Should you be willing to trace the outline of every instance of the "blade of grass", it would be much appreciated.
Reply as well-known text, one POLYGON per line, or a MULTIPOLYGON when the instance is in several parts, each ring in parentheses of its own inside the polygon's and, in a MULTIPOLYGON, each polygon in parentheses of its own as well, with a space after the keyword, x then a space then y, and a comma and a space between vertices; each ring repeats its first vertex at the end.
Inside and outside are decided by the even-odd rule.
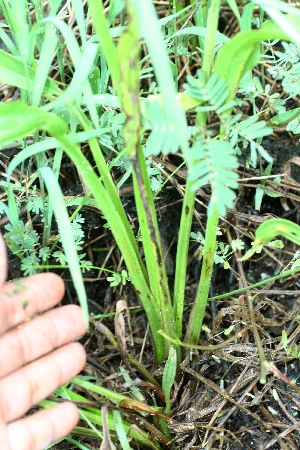
MULTIPOLYGON (((149 180, 146 168, 145 159, 141 148, 139 149, 137 161, 134 164, 134 174, 133 179, 134 187, 134 191, 142 238, 149 278, 156 302, 158 306, 160 313, 164 330, 168 330, 173 336, 174 332, 174 315, 170 295, 165 265, 162 250, 160 235, 157 220, 156 212, 149 180)), ((169 345, 165 345, 165 356, 167 356, 169 345)))
MULTIPOLYGON (((38 108, 26 106, 20 102, 11 104, 0 104, 0 125, 6 125, 1 129, 3 137, 0 132, 0 145, 8 142, 41 128, 46 129, 49 134, 54 136, 77 167, 107 220, 122 254, 134 285, 139 294, 142 303, 148 317, 154 340, 158 362, 160 363, 164 356, 164 341, 157 331, 162 328, 162 323, 159 309, 153 297, 146 278, 144 266, 134 237, 120 199, 110 178, 107 166, 103 163, 106 170, 104 184, 99 179, 92 167, 76 144, 72 143, 65 134, 67 127, 63 120, 51 113, 47 113, 38 108), (24 117, 31 118, 30 123, 24 121, 24 117), (15 128, 11 127, 11 123, 19 125, 15 128)), ((95 145, 99 149, 97 142, 92 141, 95 145)))
POLYGON ((0 4, 1 6, 1 11, 5 19, 5 23, 9 26, 9 30, 12 36, 14 43, 14 47, 16 51, 15 56, 18 52, 18 50, 16 46, 16 37, 15 32, 17 28, 17 25, 12 9, 7 0, 1 0, 0 4))
POLYGON ((98 49, 96 44, 87 44, 84 49, 80 56, 80 59, 76 65, 75 64, 76 69, 73 75, 70 83, 65 91, 65 98, 76 98, 79 100, 82 94, 83 87, 88 78, 89 73, 92 71, 95 61, 97 55, 98 49))
POLYGON ((230 7, 237 19, 239 23, 239 26, 241 23, 241 18, 237 3, 236 4, 236 0, 226 0, 230 7))
POLYGON ((79 31, 82 45, 86 44, 86 29, 85 18, 84 9, 82 4, 82 0, 72 0, 72 5, 74 9, 75 16, 79 31))
POLYGON ((5 46, 7 47, 11 54, 15 54, 17 53, 17 49, 14 44, 13 42, 4 30, 5 26, 4 24, 0 24, 0 39, 5 46))
POLYGON ((134 409, 138 411, 144 411, 149 414, 153 414, 163 416, 161 408, 155 407, 151 407, 145 403, 139 401, 132 398, 127 395, 122 394, 115 392, 91 382, 86 380, 82 377, 75 377, 72 381, 73 385, 81 387, 86 390, 97 394, 101 397, 107 398, 117 405, 124 405, 125 408, 134 409))
POLYGON ((40 104, 47 80, 48 76, 49 70, 51 66, 57 44, 57 38, 55 30, 49 26, 46 26, 46 30, 38 63, 35 73, 31 103, 37 106, 40 104))
POLYGON ((121 415, 119 411, 114 410, 113 413, 113 417, 115 429, 119 439, 120 444, 122 448, 122 450, 129 450, 131 449, 130 445, 128 441, 126 430, 124 426, 123 421, 121 415))
POLYGON ((183 204, 180 223, 176 256, 175 276, 174 287, 174 312, 177 334, 180 339, 182 337, 183 319, 183 315, 185 300, 185 293, 186 279, 188 267, 188 255, 190 239, 190 234, 194 210, 195 197, 196 193, 191 189, 192 185, 192 182, 187 182, 186 187, 183 204))
POLYGON ((140 0, 131 0, 134 6, 138 16, 140 24, 141 33, 145 40, 151 59, 157 81, 163 97, 163 102, 170 127, 174 130, 174 135, 176 135, 182 151, 185 156, 188 150, 188 138, 186 118, 183 110, 179 105, 176 99, 176 93, 169 59, 167 54, 166 47, 161 32, 156 13, 155 8, 151 0, 145 0, 141 3, 140 0))
MULTIPOLYGON (((23 90, 33 90, 34 84, 35 70, 28 66, 24 67, 24 64, 20 60, 15 57, 0 49, 0 81, 9 85, 18 87, 23 90)), ((48 78, 45 84, 44 95, 49 98, 60 93, 60 91, 55 82, 52 79, 48 78)))
MULTIPOLYGON (((125 3, 129 20, 127 29, 121 38, 118 47, 120 67, 120 84, 122 95, 120 99, 125 116, 125 123, 123 129, 123 133, 126 149, 133 163, 133 178, 134 192, 146 263, 148 271, 148 277, 151 282, 150 287, 160 311, 164 330, 168 330, 172 333, 174 329, 173 312, 162 251, 155 207, 145 162, 145 157, 140 143, 141 123, 141 117, 139 95, 139 62, 140 58, 139 45, 139 35, 136 15, 130 0, 125 3)), ((166 347, 166 357, 169 352, 166 347)))
POLYGON ((66 438, 65 440, 71 444, 75 445, 76 446, 81 450, 90 450, 89 448, 82 444, 78 441, 74 439, 70 438, 66 438))
POLYGON ((48 195, 52 205, 60 234, 61 240, 68 263, 73 282, 79 299, 80 305, 84 312, 87 326, 89 325, 88 306, 82 275, 79 264, 79 261, 76 249, 71 225, 65 204, 63 196, 56 177, 50 167, 45 167, 40 169, 41 174, 45 182, 48 191, 48 195))
MULTIPOLYGON (((159 444, 155 443, 151 443, 151 439, 149 435, 145 433, 142 435, 137 428, 132 427, 130 423, 123 421, 124 427, 127 435, 133 439, 141 444, 154 449, 160 449, 159 444)), ((99 409, 86 406, 84 410, 80 408, 84 415, 91 423, 95 425, 102 426, 102 418, 101 414, 100 409, 101 404, 99 402, 99 409)), ((59 394, 62 399, 80 402, 87 402, 87 399, 83 396, 74 392, 67 388, 66 388, 56 390, 58 396, 59 394)), ((44 400, 38 404, 44 408, 49 408, 54 406, 58 403, 48 400, 44 400)), ((108 417, 109 426, 110 430, 114 430, 114 421, 113 416, 109 412, 108 417)), ((73 435, 81 435, 83 429, 77 426, 73 431, 73 435)), ((92 433, 93 437, 97 437, 97 433, 92 433)))
POLYGON ((105 15, 102 0, 88 0, 88 4, 90 9, 91 14, 94 28, 98 36, 101 48, 105 56, 109 71, 110 71, 114 88, 118 90, 120 78, 120 74, 118 56, 115 45, 112 39, 108 25, 105 15))
POLYGON ((190 344, 197 344, 199 340, 206 307, 208 299, 211 277, 214 261, 214 255, 216 244, 218 220, 219 220, 219 212, 215 206, 212 213, 208 218, 206 227, 205 240, 203 251, 203 258, 200 279, 194 303, 189 319, 185 341, 190 344))
POLYGON ((252 0, 250 1, 256 3, 254 4, 258 4, 264 9, 268 7, 269 7, 278 11, 282 11, 286 13, 291 13, 291 14, 300 16, 300 12, 299 8, 294 8, 296 7, 292 5, 280 0, 261 0, 255 1, 257 0, 252 0))
POLYGON ((300 272, 300 268, 295 268, 290 270, 282 272, 282 273, 273 277, 267 278, 267 279, 254 284, 249 285, 243 288, 237 289, 217 296, 211 297, 207 300, 212 301, 214 301, 219 300, 223 298, 230 297, 234 295, 239 294, 243 292, 250 291, 253 289, 263 286, 271 284, 275 281, 295 274, 300 272))
MULTIPOLYGON (((192 191, 192 183, 188 181, 186 187, 180 225, 176 257, 176 264, 174 288, 174 303, 176 326, 178 337, 182 336, 183 310, 184 310, 185 290, 186 278, 188 262, 188 254, 191 228, 196 195, 196 192, 192 191)), ((204 46, 203 70, 208 80, 213 68, 215 38, 218 26, 218 20, 221 0, 214 0, 209 8, 207 21, 208 21, 206 40, 204 46)), ((207 118, 207 114, 203 113, 198 113, 197 118, 200 133, 206 124, 207 118)), ((195 320, 193 311, 189 323, 189 327, 195 328, 191 322, 200 318, 197 313, 195 320)), ((201 289, 201 278, 200 280, 198 290, 199 293, 201 289)), ((213 229, 206 232, 210 233, 213 232, 213 229)), ((197 306, 198 311, 202 309, 197 306)), ((190 331, 187 332, 189 336, 190 331)))
POLYGON ((18 51, 18 55, 23 63, 24 64, 30 64, 32 56, 30 53, 29 29, 28 23, 26 15, 26 2, 17 0, 10 0, 10 9, 10 21, 13 15, 13 18, 12 24, 14 25, 14 36, 18 51))
POLYGON ((88 187, 92 193, 110 226, 112 232, 123 256, 129 272, 132 281, 140 296, 141 301, 148 317, 150 326, 153 334, 158 362, 160 363, 164 356, 164 343, 163 339, 159 339, 158 330, 162 327, 162 323, 159 309, 149 288, 139 251, 122 205, 120 199, 114 195, 110 196, 99 180, 92 168, 78 147, 70 142, 67 137, 59 136, 57 138, 66 152, 73 161, 83 177, 88 187))
POLYGON ((166 414, 170 416, 171 408, 171 389, 174 383, 175 378, 176 374, 177 364, 177 357, 175 348, 172 346, 170 346, 169 354, 165 367, 162 380, 162 388, 164 392, 166 400, 166 414))

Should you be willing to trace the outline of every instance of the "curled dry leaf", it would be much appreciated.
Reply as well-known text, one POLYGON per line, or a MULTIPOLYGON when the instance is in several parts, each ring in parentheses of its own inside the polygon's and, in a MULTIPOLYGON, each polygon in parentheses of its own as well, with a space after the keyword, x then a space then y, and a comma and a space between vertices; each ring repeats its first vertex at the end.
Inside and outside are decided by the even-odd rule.
POLYGON ((126 338, 125 321, 123 313, 123 311, 127 309, 127 308, 126 304, 124 300, 118 300, 116 306, 116 312, 114 320, 115 332, 116 337, 121 355, 123 360, 126 361, 126 338))
POLYGON ((300 157, 298 156, 294 156, 294 157, 287 161, 284 165, 284 172, 288 178, 292 179, 294 181, 299 184, 300 184, 300 177, 298 180, 292 177, 292 165, 294 164, 300 167, 300 157))

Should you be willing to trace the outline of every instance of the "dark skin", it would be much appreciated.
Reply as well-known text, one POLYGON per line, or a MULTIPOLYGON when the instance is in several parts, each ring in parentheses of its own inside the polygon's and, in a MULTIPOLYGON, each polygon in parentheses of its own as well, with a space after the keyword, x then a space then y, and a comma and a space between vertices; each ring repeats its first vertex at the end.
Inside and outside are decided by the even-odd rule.
POLYGON ((64 292, 64 284, 57 275, 48 273, 31 276, 23 279, 5 283, 7 268, 7 259, 4 242, 0 235, 0 400, 0 450, 43 450, 51 443, 69 434, 79 420, 77 408, 71 403, 62 403, 55 407, 24 417, 25 413, 34 405, 52 393, 56 388, 62 385, 78 374, 83 368, 86 356, 83 347, 73 340, 85 333, 86 325, 82 311, 78 306, 70 305, 52 309, 62 299, 64 292))

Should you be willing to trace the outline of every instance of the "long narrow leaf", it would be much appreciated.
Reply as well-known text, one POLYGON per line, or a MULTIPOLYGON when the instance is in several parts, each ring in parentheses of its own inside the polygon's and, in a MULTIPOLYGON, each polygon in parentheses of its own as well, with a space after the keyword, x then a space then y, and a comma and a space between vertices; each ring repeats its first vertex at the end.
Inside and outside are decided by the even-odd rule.
POLYGON ((49 26, 47 26, 47 31, 46 31, 40 56, 35 74, 34 81, 34 86, 32 94, 32 104, 38 106, 40 103, 45 87, 47 80, 48 74, 52 61, 57 43, 57 39, 56 32, 49 26))
POLYGON ((168 118, 169 126, 172 127, 184 154, 187 154, 188 148, 188 138, 186 118, 183 110, 180 106, 176 98, 176 93, 169 59, 166 51, 166 47, 162 37, 161 31, 159 26, 155 9, 152 0, 145 0, 141 2, 140 0, 131 0, 137 12, 141 29, 141 34, 144 38, 149 52, 155 73, 163 98, 164 107, 168 118))
POLYGON ((78 296, 79 301, 85 315, 87 326, 89 322, 87 298, 81 272, 71 225, 61 190, 59 186, 55 175, 49 167, 45 167, 40 169, 41 174, 45 182, 48 191, 48 195, 52 204, 59 230, 61 240, 68 263, 73 282, 78 296))
MULTIPOLYGON (((237 90, 240 79, 247 71, 252 69, 258 62, 260 57, 260 43, 265 40, 276 39, 282 39, 288 41, 292 40, 290 35, 289 37, 288 29, 283 29, 271 21, 266 21, 259 30, 251 31, 245 31, 238 33, 228 42, 222 47, 217 56, 214 69, 220 78, 225 80, 230 93, 229 94, 228 100, 232 100, 237 90)), ((300 26, 300 16, 287 15, 285 18, 293 29, 300 26)))
POLYGON ((110 71, 114 87, 118 90, 119 84, 120 72, 119 67, 118 54, 114 43, 112 39, 108 25, 105 16, 102 0, 88 0, 88 3, 93 21, 93 26, 98 36, 101 48, 106 58, 107 64, 110 71))
MULTIPOLYGON (((0 81, 9 85, 18 87, 25 90, 31 90, 34 88, 34 84, 35 70, 28 66, 25 68, 24 64, 17 58, 0 49, 0 81)), ((53 95, 61 93, 55 82, 51 79, 47 78, 47 80, 45 84, 44 95, 51 98, 53 95)))

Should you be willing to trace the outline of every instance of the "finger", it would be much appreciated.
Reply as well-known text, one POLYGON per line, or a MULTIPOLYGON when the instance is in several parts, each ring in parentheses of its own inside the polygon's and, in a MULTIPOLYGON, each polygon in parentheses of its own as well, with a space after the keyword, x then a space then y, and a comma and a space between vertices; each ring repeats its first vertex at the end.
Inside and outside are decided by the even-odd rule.
POLYGON ((44 311, 54 306, 62 299, 64 292, 64 284, 60 277, 51 273, 44 273, 13 281, 6 284, 0 294, 0 335, 9 329, 21 323, 36 314, 44 311))
POLYGON ((64 384, 79 373, 82 369, 84 365, 86 356, 83 347, 78 343, 71 343, 47 355, 12 374, 0 380, 0 392, 2 415, 6 422, 10 422, 15 420, 23 415, 34 405, 49 395, 58 387, 64 384))
POLYGON ((77 424, 79 416, 78 411, 75 405, 71 403, 63 403, 50 409, 44 410, 8 425, 8 437, 10 445, 9 449, 14 450, 43 450, 48 447, 51 443, 68 435, 77 424))
POLYGON ((10 330, 0 337, 0 378, 4 377, 30 362, 35 360, 61 346, 71 342, 76 338, 83 335, 86 330, 86 325, 84 316, 80 307, 75 305, 69 305, 64 307, 54 309, 43 314, 32 320, 10 330))
POLYGON ((1 234, 0 235, 0 290, 5 281, 7 276, 7 256, 5 243, 3 238, 1 234))

